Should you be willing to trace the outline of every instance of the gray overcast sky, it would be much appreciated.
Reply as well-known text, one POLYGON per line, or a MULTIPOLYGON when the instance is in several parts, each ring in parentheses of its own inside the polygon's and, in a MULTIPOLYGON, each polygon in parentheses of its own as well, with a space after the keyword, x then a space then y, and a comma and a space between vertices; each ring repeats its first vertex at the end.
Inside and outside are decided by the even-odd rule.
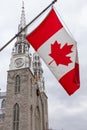
MULTIPOLYGON (((87 53, 87 0, 58 0, 56 4, 54 5, 56 9, 59 13, 63 20, 63 21, 70 31, 76 41, 77 41, 78 45, 79 59, 80 67, 80 71, 81 85, 79 90, 71 96, 68 96, 64 89, 61 86, 56 80, 44 63, 43 64, 45 81, 47 94, 48 95, 49 121, 49 126, 55 130, 87 130, 87 57, 86 59, 87 53)), ((0 48, 8 41, 9 41, 12 36, 17 33, 18 29, 18 25, 20 21, 21 11, 22 0, 4 0, 0 2, 0 48)), ((15 41, 13 41, 10 45, 1 52, 0 53, 0 87, 4 92, 6 89, 6 79, 8 67, 10 62, 11 52, 13 46, 15 41)), ((26 20, 27 24, 30 21, 40 12, 50 3, 53 1, 49 0, 24 0, 25 4, 25 8, 26 20)), ((28 30, 29 32, 29 27, 28 30)))

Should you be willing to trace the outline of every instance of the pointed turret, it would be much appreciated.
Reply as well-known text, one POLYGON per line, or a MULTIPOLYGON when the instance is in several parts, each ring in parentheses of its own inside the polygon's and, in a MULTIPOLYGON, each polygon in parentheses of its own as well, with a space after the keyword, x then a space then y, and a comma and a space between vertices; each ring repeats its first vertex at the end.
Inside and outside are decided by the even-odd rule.
MULTIPOLYGON (((22 1, 22 7, 21 18, 18 30, 19 33, 21 30, 22 29, 26 26, 26 22, 25 15, 24 5, 24 1, 22 1)), ((26 30, 24 30, 21 34, 22 38, 24 36, 25 38, 26 34, 26 30)))
POLYGON ((22 28, 26 26, 25 14, 24 7, 24 1, 22 1, 22 10, 20 23, 20 27, 22 28))
POLYGON ((33 54, 33 69, 36 82, 37 83, 38 83, 40 90, 41 91, 45 91, 44 79, 43 74, 42 64, 40 58, 36 52, 33 54))
MULTIPOLYGON (((26 53, 28 53, 29 49, 30 46, 25 37, 26 37, 27 30, 25 28, 25 30, 21 32, 21 35, 20 33, 18 37, 17 38, 17 42, 16 40, 15 46, 13 50, 13 54, 15 51, 15 54, 26 53)), ((20 32, 22 28, 23 29, 26 25, 25 13, 24 8, 24 1, 22 1, 22 9, 21 16, 20 23, 18 27, 18 32, 20 32)))

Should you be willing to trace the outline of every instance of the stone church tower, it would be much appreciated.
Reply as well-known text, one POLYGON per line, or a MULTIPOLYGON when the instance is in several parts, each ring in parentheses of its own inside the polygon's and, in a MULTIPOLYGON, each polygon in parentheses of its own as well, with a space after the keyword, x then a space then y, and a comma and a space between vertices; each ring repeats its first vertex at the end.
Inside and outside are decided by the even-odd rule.
MULTIPOLYGON (((48 130, 48 114, 47 97, 45 91, 45 86, 44 82, 43 71, 41 61, 39 56, 35 53, 32 55, 30 52, 30 47, 29 43, 25 40, 27 30, 25 30, 18 36, 12 51, 11 61, 10 62, 8 74, 7 79, 7 85, 6 104, 5 118, 4 125, 4 130, 48 130)), ((21 18, 20 23, 18 29, 18 31, 25 27, 26 24, 24 7, 24 3, 23 2, 22 9, 21 18)))

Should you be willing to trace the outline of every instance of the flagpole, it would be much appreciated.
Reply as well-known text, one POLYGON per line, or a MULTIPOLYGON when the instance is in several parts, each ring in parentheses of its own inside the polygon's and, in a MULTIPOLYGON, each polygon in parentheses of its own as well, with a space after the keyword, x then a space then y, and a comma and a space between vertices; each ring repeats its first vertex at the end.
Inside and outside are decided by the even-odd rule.
POLYGON ((55 1, 51 1, 53 2, 50 4, 40 13, 30 22, 19 32, 11 39, 3 46, 0 50, 1 51, 7 46, 20 34, 21 34, 22 30, 23 31, 29 26, 40 16, 49 8, 54 4, 56 4, 54 3, 58 1, 57 0, 53 0, 55 1))

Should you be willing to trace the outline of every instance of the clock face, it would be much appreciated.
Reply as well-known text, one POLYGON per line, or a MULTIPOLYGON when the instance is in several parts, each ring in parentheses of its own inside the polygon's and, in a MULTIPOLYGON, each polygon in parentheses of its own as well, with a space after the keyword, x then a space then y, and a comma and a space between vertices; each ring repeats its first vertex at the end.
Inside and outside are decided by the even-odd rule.
POLYGON ((15 60, 15 66, 18 68, 23 66, 24 62, 22 58, 19 58, 15 60))

